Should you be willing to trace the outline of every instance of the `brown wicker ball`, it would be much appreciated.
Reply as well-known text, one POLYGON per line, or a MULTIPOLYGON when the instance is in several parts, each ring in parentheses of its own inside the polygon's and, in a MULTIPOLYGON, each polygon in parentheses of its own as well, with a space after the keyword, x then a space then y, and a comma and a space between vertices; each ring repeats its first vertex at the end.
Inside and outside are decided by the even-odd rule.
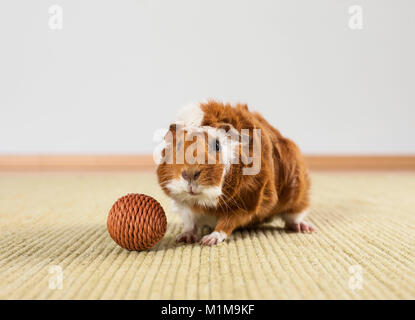
POLYGON ((123 248, 130 250, 145 250, 150 248, 160 241, 166 232, 167 224, 165 213, 161 205, 153 198, 147 195, 141 194, 127 194, 116 201, 109 212, 107 220, 107 228, 112 239, 123 248))

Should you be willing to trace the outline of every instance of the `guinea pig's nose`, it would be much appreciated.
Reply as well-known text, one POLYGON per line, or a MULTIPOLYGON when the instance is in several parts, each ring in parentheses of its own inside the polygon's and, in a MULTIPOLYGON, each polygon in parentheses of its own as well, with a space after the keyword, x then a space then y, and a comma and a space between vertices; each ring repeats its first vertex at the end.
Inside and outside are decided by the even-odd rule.
POLYGON ((200 176, 201 171, 199 170, 183 170, 182 172, 182 176, 185 180, 189 182, 196 181, 200 176))

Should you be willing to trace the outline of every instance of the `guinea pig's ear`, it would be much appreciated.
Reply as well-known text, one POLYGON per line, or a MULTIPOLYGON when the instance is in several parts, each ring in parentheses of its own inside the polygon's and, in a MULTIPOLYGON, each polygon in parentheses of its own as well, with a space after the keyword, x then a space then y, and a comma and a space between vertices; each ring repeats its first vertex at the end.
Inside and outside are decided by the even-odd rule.
POLYGON ((176 132, 177 126, 177 124, 176 123, 172 123, 171 125, 170 123, 169 130, 169 131, 174 132, 176 132))
POLYGON ((225 130, 227 133, 230 129, 231 131, 232 126, 229 124, 225 123, 221 123, 219 126, 219 128, 225 130))
POLYGON ((177 126, 175 123, 171 123, 173 124, 170 124, 169 128, 166 132, 164 136, 164 141, 166 142, 166 146, 171 145, 173 143, 175 134, 176 134, 177 126))
POLYGON ((178 131, 184 127, 184 124, 179 121, 177 122, 173 122, 175 123, 170 124, 169 131, 174 132, 178 131))

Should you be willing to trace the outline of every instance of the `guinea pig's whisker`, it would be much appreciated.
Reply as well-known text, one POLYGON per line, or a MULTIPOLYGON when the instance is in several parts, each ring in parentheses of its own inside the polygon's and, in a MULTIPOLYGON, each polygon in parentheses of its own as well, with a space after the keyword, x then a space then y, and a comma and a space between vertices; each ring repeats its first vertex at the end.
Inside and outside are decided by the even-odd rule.
MULTIPOLYGON (((246 207, 246 206, 242 199, 241 200, 243 206, 241 206, 239 202, 233 197, 231 197, 228 193, 227 195, 226 191, 222 190, 222 192, 228 196, 235 204, 238 208, 245 210, 247 210, 246 207)), ((229 187, 232 187, 228 182, 224 181, 225 185, 229 187)))
MULTIPOLYGON (((235 207, 239 208, 239 207, 236 201, 228 195, 225 193, 223 193, 224 198, 220 200, 222 200, 224 205, 225 205, 227 209, 231 210, 232 210, 232 209, 229 203, 227 202, 232 202, 235 206, 235 207)), ((229 210, 225 210, 227 211, 229 210)))
POLYGON ((237 199, 235 199, 227 194, 225 193, 227 192, 223 192, 223 195, 225 195, 227 201, 229 201, 234 205, 235 205, 236 208, 239 209, 246 211, 246 208, 241 206, 236 200, 237 199))
POLYGON ((223 202, 223 204, 219 203, 221 202, 218 203, 220 207, 223 211, 228 212, 229 210, 229 206, 225 203, 223 199, 221 199, 223 202))

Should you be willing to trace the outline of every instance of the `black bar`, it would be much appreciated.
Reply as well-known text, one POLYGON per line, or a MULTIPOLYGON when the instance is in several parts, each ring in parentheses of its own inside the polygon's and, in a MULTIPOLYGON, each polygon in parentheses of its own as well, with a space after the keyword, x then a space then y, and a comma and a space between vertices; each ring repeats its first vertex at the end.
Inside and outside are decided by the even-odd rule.
POLYGON ((0 307, 4 315, 19 316, 28 315, 32 318, 36 316, 58 318, 62 316, 78 319, 88 316, 95 317, 113 317, 118 320, 143 319, 214 319, 218 318, 227 319, 276 319, 284 317, 286 320, 291 314, 293 318, 321 316, 326 315, 332 318, 345 317, 359 317, 367 315, 372 318, 376 316, 395 316, 401 314, 411 314, 414 306, 414 301, 328 301, 324 300, 316 301, 302 301, 286 300, 282 301, 270 300, 164 300, 110 301, 78 301, 35 301, 30 300, 26 301, 0 301, 0 307))

